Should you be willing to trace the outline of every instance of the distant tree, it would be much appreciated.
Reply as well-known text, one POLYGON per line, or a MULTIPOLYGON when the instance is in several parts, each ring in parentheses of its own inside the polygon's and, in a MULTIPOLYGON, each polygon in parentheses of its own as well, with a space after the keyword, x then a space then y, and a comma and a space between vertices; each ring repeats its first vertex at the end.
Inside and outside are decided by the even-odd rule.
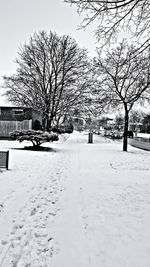
POLYGON ((58 135, 54 133, 49 133, 42 131, 26 130, 22 130, 24 131, 15 131, 10 134, 10 138, 13 140, 16 140, 20 142, 27 141, 31 141, 33 145, 33 147, 39 149, 40 145, 44 143, 49 142, 58 141, 58 135))
POLYGON ((47 33, 43 31, 42 32, 36 33, 31 37, 29 43, 24 45, 20 50, 18 54, 18 58, 16 60, 17 66, 16 73, 13 75, 4 77, 4 84, 3 86, 6 90, 6 95, 10 101, 18 105, 23 105, 40 111, 43 115, 44 128, 48 130, 52 127, 53 121, 62 116, 71 108, 76 105, 77 101, 81 96, 87 86, 87 82, 86 75, 88 71, 88 64, 87 51, 80 48, 72 37, 64 35, 59 37, 56 33, 51 32, 47 33))
POLYGON ((85 27, 90 24, 97 19, 98 25, 96 33, 98 38, 105 43, 109 42, 117 36, 123 30, 130 33, 141 41, 140 49, 142 50, 149 46, 150 36, 150 0, 112 0, 114 1, 108 0, 83 0, 85 1, 77 0, 63 0, 66 2, 77 6, 79 13, 83 12, 84 16, 83 24, 80 26, 85 27))
POLYGON ((119 115, 116 115, 115 120, 114 118, 115 128, 118 130, 123 129, 124 122, 124 118, 121 114, 117 114, 119 115))
POLYGON ((129 114, 135 102, 139 100, 144 92, 150 88, 150 65, 149 56, 143 53, 135 57, 133 57, 134 52, 136 48, 128 45, 123 41, 117 48, 112 51, 107 51, 106 57, 102 60, 100 53, 94 61, 93 71, 95 72, 95 75, 97 75, 98 83, 97 87, 102 89, 99 92, 101 99, 104 103, 107 103, 115 108, 122 104, 125 116, 124 121, 124 130, 123 147, 123 151, 127 151, 127 136, 129 121, 129 114))
POLYGON ((145 114, 140 108, 139 106, 139 109, 135 109, 131 110, 130 115, 129 123, 130 125, 130 129, 136 132, 141 131, 142 126, 142 122, 143 118, 145 115, 145 114))
POLYGON ((134 109, 136 110, 132 110, 130 113, 130 122, 133 123, 140 123, 142 121, 144 114, 142 111, 143 110, 138 109, 140 110, 134 109))
POLYGON ((141 131, 146 133, 150 133, 150 114, 146 114, 148 115, 145 115, 142 121, 142 127, 141 131))

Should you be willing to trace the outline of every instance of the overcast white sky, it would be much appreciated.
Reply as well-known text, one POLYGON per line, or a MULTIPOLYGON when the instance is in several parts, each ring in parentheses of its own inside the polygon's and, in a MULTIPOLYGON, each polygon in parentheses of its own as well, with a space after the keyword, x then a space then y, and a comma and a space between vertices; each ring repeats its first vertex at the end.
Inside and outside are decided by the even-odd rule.
POLYGON ((78 26, 81 21, 81 17, 77 13, 75 7, 72 7, 64 2, 63 0, 0 0, 0 63, 0 77, 4 74, 9 74, 15 71, 16 67, 14 61, 17 56, 19 46, 24 44, 30 37, 35 31, 44 30, 48 31, 51 30, 56 32, 61 35, 62 34, 69 34, 76 39, 80 46, 86 47, 89 51, 90 55, 94 55, 94 51, 96 46, 96 39, 92 36, 94 35, 93 30, 89 28, 85 30, 77 30, 78 26))

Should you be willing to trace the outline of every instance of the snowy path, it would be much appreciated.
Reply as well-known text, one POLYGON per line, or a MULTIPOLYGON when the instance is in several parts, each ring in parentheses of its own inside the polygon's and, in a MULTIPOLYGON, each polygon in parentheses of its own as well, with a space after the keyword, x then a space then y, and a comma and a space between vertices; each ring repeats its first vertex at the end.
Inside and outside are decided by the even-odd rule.
POLYGON ((45 152, 41 153, 17 150, 11 150, 11 170, 0 173, 0 237, 1 241, 0 250, 0 267, 114 267, 150 267, 150 261, 150 153, 132 148, 129 149, 129 153, 122 153, 120 142, 107 141, 100 137, 94 140, 94 144, 87 144, 87 135, 77 133, 73 133, 64 144, 51 144, 56 152, 45 152))

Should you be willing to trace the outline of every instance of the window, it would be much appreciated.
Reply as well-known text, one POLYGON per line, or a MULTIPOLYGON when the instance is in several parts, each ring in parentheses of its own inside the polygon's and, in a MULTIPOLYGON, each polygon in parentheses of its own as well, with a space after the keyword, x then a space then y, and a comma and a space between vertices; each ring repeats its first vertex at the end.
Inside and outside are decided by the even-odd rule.
POLYGON ((23 115, 24 113, 23 109, 14 109, 12 110, 14 115, 23 115))

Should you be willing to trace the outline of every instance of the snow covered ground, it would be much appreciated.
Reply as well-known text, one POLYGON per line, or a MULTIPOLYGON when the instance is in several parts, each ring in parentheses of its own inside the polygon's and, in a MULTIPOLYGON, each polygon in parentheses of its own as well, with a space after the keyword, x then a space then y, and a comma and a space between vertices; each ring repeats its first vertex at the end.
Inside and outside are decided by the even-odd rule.
POLYGON ((94 136, 94 144, 87 144, 88 138, 87 134, 75 132, 64 141, 62 137, 60 142, 50 144, 51 152, 37 152, 21 150, 25 143, 20 144, 15 141, 0 141, 0 148, 9 149, 10 157, 9 170, 0 170, 0 267, 115 267, 150 267, 150 152, 137 149, 129 146, 129 153, 122 152, 122 141, 112 141, 99 136, 94 136))

